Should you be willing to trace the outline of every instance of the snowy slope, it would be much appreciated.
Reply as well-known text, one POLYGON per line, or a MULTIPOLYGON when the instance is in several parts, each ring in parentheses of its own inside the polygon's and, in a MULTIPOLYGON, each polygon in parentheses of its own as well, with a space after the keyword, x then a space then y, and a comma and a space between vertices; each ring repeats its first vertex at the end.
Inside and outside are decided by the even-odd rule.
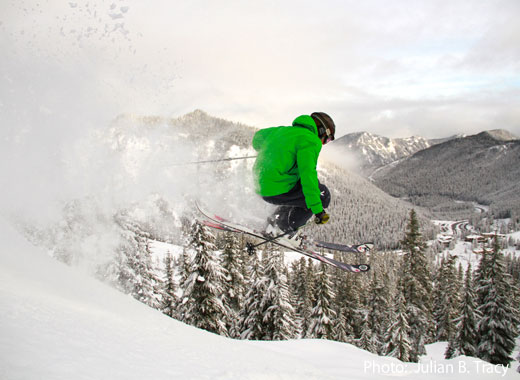
POLYGON ((519 378, 511 369, 502 377, 502 368, 486 365, 474 358, 463 358, 450 361, 441 360, 444 344, 429 346, 431 356, 422 365, 401 363, 392 358, 381 358, 346 344, 327 341, 250 342, 227 339, 182 324, 100 283, 77 270, 56 262, 39 249, 32 246, 6 223, 0 219, 0 238, 2 242, 0 256, 0 379, 140 379, 368 379, 401 376, 412 379, 417 378, 417 370, 425 371, 420 376, 425 379, 454 379, 478 377, 484 379, 519 378))

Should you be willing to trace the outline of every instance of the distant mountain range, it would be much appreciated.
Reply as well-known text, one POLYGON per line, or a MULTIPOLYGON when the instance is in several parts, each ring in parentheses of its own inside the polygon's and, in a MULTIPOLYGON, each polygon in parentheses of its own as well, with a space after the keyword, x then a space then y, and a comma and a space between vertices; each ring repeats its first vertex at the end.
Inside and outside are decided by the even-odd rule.
MULTIPOLYGON (((344 159, 354 161, 352 162, 341 162, 347 166, 353 168, 359 173, 370 178, 374 171, 378 170, 387 165, 394 164, 398 161, 408 157, 424 149, 453 140, 468 137, 467 135, 456 135, 444 138, 434 139, 427 139, 419 136, 415 136, 404 138, 390 138, 366 132, 355 132, 343 136, 334 141, 330 146, 338 152, 344 155, 344 159)), ((504 129, 498 129, 485 132, 497 141, 512 141, 519 138, 504 129)))
POLYGON ((520 140, 506 130, 492 130, 470 136, 455 138, 429 147, 407 157, 383 167, 373 173, 372 178, 379 187, 391 195, 405 199, 434 211, 452 211, 462 209, 465 201, 468 208, 470 203, 478 203, 490 206, 490 210, 498 216, 505 217, 511 216, 511 211, 520 216, 520 153, 520 140))

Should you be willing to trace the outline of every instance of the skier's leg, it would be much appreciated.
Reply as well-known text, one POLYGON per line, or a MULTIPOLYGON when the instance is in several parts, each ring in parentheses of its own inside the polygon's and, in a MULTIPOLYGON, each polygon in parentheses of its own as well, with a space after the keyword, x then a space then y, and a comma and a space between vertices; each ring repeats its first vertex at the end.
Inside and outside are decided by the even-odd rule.
MULTIPOLYGON (((305 204, 305 208, 299 207, 292 207, 287 216, 288 221, 287 223, 291 230, 295 231, 306 224, 313 214, 311 210, 310 211, 305 204)), ((320 183, 319 185, 320 191, 320 196, 323 208, 327 208, 329 206, 331 197, 329 189, 324 185, 320 183)))
POLYGON ((264 197, 262 198, 267 202, 278 206, 273 213, 268 219, 268 224, 275 226, 284 232, 291 232, 295 231, 291 222, 293 219, 293 209, 300 209, 304 210, 307 209, 304 196, 300 182, 297 183, 289 192, 274 196, 264 197))
MULTIPOLYGON (((302 189, 299 181, 292 190, 287 193, 270 197, 263 197, 266 201, 273 204, 280 205, 269 219, 269 222, 278 226, 283 232, 291 232, 295 231, 302 226, 306 224, 313 214, 311 210, 307 207, 302 189)), ((322 184, 319 184, 321 200, 324 208, 328 207, 330 203, 330 192, 326 186, 322 184)))

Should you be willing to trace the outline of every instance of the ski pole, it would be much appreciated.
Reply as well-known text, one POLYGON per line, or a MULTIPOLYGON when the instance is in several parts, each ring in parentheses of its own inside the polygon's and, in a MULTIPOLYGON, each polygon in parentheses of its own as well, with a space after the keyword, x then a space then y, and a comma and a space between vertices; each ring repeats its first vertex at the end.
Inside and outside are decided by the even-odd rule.
POLYGON ((208 160, 196 161, 181 163, 175 163, 167 166, 176 166, 193 165, 209 163, 215 163, 222 162, 246 159, 255 158, 258 156, 245 156, 243 157, 228 158, 220 159, 208 160))
POLYGON ((289 232, 285 232, 281 234, 267 239, 258 244, 246 243, 246 249, 249 254, 251 254, 255 252, 256 248, 260 246, 265 244, 270 243, 280 238, 289 234, 289 232))

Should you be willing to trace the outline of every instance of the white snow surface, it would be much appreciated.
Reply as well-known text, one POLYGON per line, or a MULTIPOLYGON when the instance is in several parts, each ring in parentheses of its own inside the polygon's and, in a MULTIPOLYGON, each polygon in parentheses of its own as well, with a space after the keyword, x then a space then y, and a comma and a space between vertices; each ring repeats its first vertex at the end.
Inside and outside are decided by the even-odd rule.
POLYGON ((126 379, 327 379, 375 379, 396 377, 430 379, 519 379, 514 370, 489 365, 477 359, 463 357, 448 361, 441 358, 446 344, 440 343, 428 347, 429 353, 419 364, 406 364, 391 358, 379 357, 347 344, 321 340, 298 340, 282 342, 265 342, 239 341, 218 336, 186 325, 170 318, 101 283, 76 269, 57 262, 40 249, 31 245, 14 229, 0 218, 0 368, 0 379, 12 380, 27 379, 126 379))

